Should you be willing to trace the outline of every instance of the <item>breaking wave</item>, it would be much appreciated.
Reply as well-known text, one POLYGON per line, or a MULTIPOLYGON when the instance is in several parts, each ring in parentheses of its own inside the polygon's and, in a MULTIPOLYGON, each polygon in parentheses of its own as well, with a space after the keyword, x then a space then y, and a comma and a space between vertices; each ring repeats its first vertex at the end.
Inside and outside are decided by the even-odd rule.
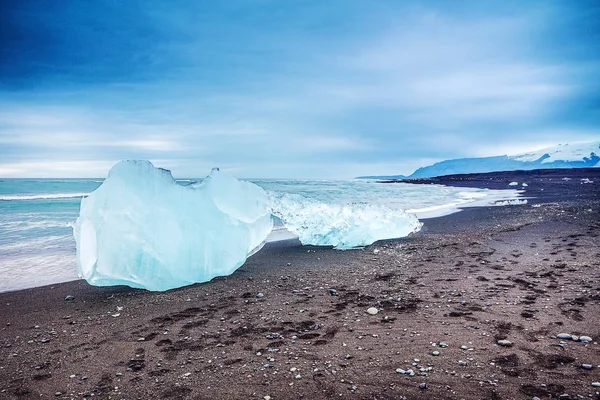
POLYGON ((55 193, 53 194, 46 194, 24 195, 0 195, 0 201, 14 201, 29 200, 52 199, 79 198, 86 196, 90 193, 55 193))

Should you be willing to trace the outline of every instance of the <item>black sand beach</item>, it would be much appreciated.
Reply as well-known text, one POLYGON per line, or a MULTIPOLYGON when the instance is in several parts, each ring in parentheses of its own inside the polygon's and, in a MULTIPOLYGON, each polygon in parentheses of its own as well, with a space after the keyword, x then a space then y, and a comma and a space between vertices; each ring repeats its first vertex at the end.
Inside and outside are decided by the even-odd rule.
POLYGON ((380 242, 361 250, 343 251, 300 245, 294 240, 267 245, 231 276, 163 293, 154 293, 122 287, 98 288, 79 281, 0 294, 0 399, 54 398, 59 399, 367 399, 600 399, 600 387, 593 386, 600 378, 600 168, 574 170, 533 171, 455 176, 417 181, 462 186, 507 188, 509 182, 526 183, 524 196, 529 198, 526 205, 473 208, 445 217, 426 220, 422 231, 407 238, 380 242), (366 312, 372 306, 379 311, 374 316, 366 312), (576 337, 559 339, 562 332, 576 337))

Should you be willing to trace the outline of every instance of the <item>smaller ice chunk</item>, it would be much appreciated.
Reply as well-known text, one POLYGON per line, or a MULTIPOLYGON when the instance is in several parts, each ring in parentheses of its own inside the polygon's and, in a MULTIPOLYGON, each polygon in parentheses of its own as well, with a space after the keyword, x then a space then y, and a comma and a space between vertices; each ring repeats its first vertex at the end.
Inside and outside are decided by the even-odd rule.
POLYGON ((347 249, 369 245, 379 240, 404 237, 411 233, 419 230, 423 224, 415 216, 399 209, 393 209, 383 205, 364 203, 332 204, 320 201, 297 194, 269 192, 274 215, 279 218, 287 229, 299 237, 302 244, 325 246, 329 245, 339 249, 347 249))
POLYGON ((505 200, 495 201, 494 205, 498 206, 517 205, 523 205, 528 203, 527 199, 507 199, 509 200, 505 200))
POLYGON ((77 273, 91 284, 99 286, 124 285, 151 290, 164 290, 207 281, 216 276, 228 275, 244 263, 248 255, 260 247, 272 229, 268 195, 263 189, 249 182, 242 182, 216 169, 202 182, 184 186, 177 184, 168 170, 156 168, 148 161, 123 161, 113 167, 101 186, 81 201, 80 214, 73 227, 77 248, 77 273))
POLYGON ((517 182, 511 182, 507 185, 510 186, 517 186, 520 184, 517 182))

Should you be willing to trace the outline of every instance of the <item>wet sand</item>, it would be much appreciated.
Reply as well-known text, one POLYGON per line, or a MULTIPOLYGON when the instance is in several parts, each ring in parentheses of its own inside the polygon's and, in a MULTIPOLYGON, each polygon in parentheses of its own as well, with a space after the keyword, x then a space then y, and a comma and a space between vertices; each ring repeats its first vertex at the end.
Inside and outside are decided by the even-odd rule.
POLYGON ((405 239, 379 242, 362 250, 342 251, 301 245, 293 240, 269 244, 232 275, 160 294, 122 287, 96 288, 79 281, 0 294, 0 399, 56 398, 61 399, 328 399, 467 399, 600 398, 600 388, 591 386, 600 379, 600 239, 600 168, 537 173, 531 172, 438 178, 434 182, 481 187, 506 187, 510 181, 527 182, 524 196, 536 196, 525 205, 473 208, 449 216, 426 220, 422 231, 405 239), (560 333, 592 337, 591 343, 554 337, 560 333), (373 316, 366 311, 373 306, 379 311, 373 316), (413 370, 414 376, 397 372, 413 370), (586 177, 595 183, 581 183, 586 177))

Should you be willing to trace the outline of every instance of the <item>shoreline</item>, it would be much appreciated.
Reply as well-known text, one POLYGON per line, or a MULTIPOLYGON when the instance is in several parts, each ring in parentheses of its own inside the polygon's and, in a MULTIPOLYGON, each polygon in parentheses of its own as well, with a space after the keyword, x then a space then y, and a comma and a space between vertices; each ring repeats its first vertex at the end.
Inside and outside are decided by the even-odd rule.
MULTIPOLYGON (((415 215, 422 222, 432 218, 442 217, 459 212, 464 209, 474 207, 486 207, 492 205, 512 205, 516 203, 528 201, 521 197, 522 191, 511 188, 504 188, 504 190, 495 190, 482 196, 477 193, 467 193, 453 203, 437 206, 405 210, 406 213, 415 215)), ((0 293, 4 293, 45 286, 50 286, 77 280, 74 256, 62 264, 57 259, 47 265, 56 267, 52 274, 37 276, 37 282, 32 282, 24 271, 11 285, 0 284, 0 293), (61 270, 58 266, 68 263, 70 268, 61 270), (60 280, 54 280, 60 275, 60 280)), ((294 234, 282 226, 275 225, 263 244, 297 238, 294 234)), ((46 257, 44 262, 56 255, 52 254, 46 257)), ((11 264, 18 265, 18 261, 11 260, 11 264)), ((30 265, 25 260, 21 265, 30 265)), ((453 186, 450 184, 442 184, 441 186, 453 186)), ((43 255, 36 256, 41 260, 43 255)), ((73 241, 73 256, 75 251, 73 241)), ((383 240, 393 240, 399 238, 383 240)), ((45 269, 41 268, 41 272, 45 269)))
POLYGON ((600 380, 600 329, 596 323, 600 312, 600 251, 597 244, 600 225, 600 183, 589 184, 538 177, 528 184, 525 195, 540 194, 526 205, 506 207, 475 207, 442 217, 426 219, 422 230, 406 238, 381 241, 360 250, 343 251, 300 245, 294 240, 269 243, 230 276, 166 292, 151 292, 123 287, 93 287, 80 280, 0 294, 0 358, 0 398, 97 398, 256 399, 321 399, 330 398, 361 399, 433 399, 507 399, 556 398, 564 394, 598 399, 600 389, 590 385, 600 380), (554 338, 559 332, 593 337, 589 343, 554 338), (372 306, 379 310, 375 316, 365 312, 372 306), (509 347, 498 345, 500 339, 512 342, 509 347), (412 369, 415 375, 396 373, 412 369), (591 371, 581 367, 590 363, 591 371))

